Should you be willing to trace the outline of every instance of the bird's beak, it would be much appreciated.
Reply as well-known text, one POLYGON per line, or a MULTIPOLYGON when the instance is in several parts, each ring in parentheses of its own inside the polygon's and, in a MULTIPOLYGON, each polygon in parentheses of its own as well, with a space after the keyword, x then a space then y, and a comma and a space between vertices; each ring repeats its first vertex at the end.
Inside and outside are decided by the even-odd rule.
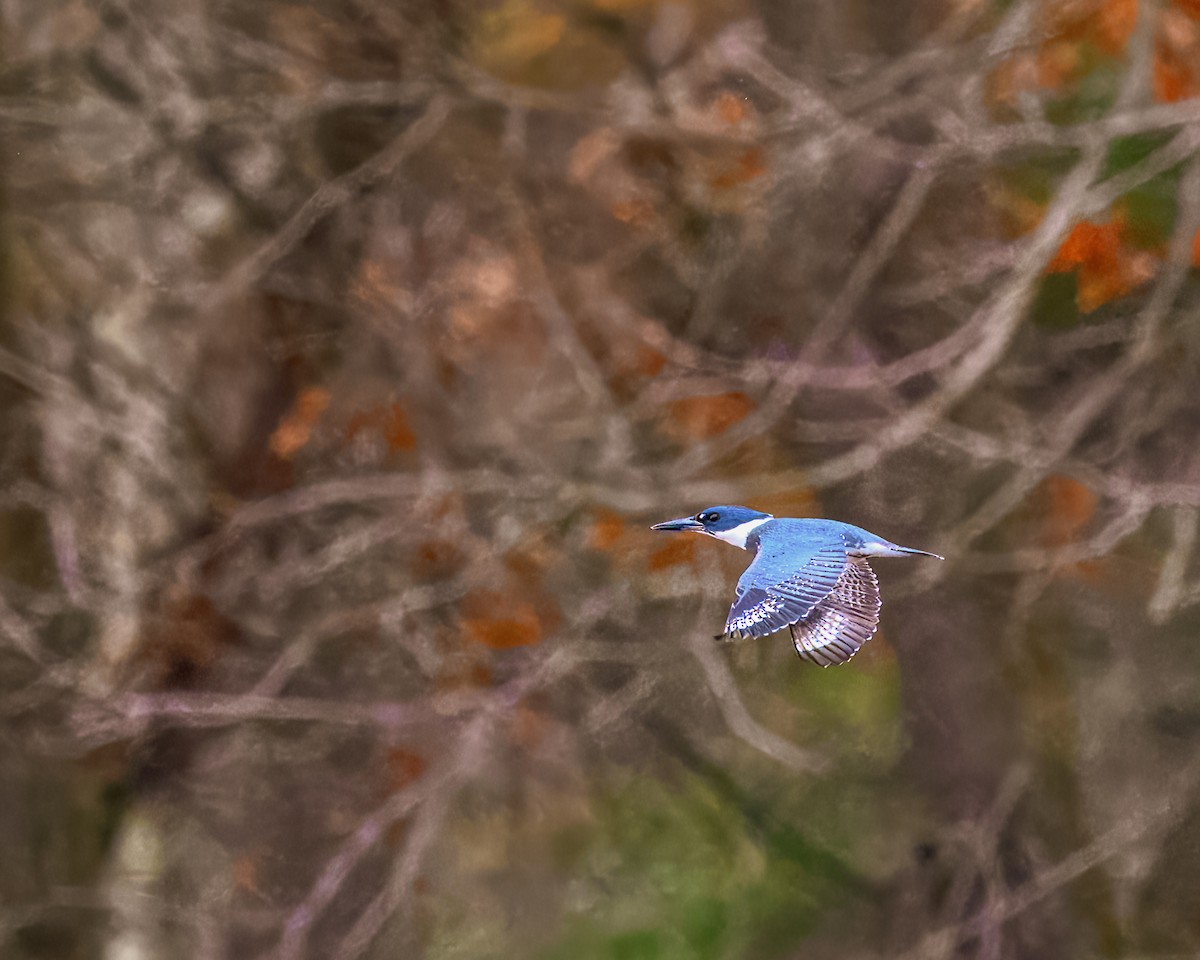
POLYGON ((702 524, 690 517, 685 517, 660 523, 653 525, 650 529, 654 530, 669 531, 690 531, 703 532, 705 528, 702 524))

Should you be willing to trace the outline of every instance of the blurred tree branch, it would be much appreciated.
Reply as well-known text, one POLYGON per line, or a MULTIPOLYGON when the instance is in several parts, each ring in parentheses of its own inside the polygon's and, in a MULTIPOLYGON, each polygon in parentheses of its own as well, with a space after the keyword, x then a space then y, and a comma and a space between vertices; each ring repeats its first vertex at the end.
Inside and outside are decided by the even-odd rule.
MULTIPOLYGON (((2 950, 26 957, 57 923, 56 956, 209 956, 540 955, 587 927, 597 954, 752 955, 787 950, 834 930, 830 955, 1084 956, 1115 926, 1132 942, 1157 943, 1153 922, 1116 909, 1169 874, 1167 851, 1144 851, 1194 804, 1194 776, 1164 779, 1196 732, 1167 722, 1194 700, 1193 608, 1199 600, 1195 276, 1200 225, 1200 24, 1190 3, 685 3, 211 4, 77 0, 47 6, 4 4, 5 296, 0 366, 8 438, 0 465, 0 683, 4 684, 2 950), (743 558, 650 538, 646 522, 716 502, 749 502, 780 514, 832 514, 948 554, 947 565, 890 573, 884 631, 847 671, 807 674, 778 643, 716 647, 709 637, 743 558), (1137 848, 1148 865, 1089 913, 1060 897, 1137 848), (710 844, 730 862, 656 873, 710 844), (639 789, 666 783, 662 824, 639 789), (779 941, 736 938, 751 914, 779 941), (679 824, 695 777, 701 825, 679 824), (870 888, 833 914, 822 898, 870 888), (653 824, 643 835, 620 818, 629 808, 653 824)), ((1165 940, 1185 952, 1196 938, 1173 928, 1165 940)))

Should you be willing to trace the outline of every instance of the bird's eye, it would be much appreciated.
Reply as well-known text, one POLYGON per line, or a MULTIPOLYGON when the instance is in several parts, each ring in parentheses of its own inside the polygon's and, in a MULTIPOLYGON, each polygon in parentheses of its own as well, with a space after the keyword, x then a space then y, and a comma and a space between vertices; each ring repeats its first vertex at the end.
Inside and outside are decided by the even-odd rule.
POLYGON ((709 522, 717 522, 720 518, 717 513, 709 513, 708 518, 709 522))

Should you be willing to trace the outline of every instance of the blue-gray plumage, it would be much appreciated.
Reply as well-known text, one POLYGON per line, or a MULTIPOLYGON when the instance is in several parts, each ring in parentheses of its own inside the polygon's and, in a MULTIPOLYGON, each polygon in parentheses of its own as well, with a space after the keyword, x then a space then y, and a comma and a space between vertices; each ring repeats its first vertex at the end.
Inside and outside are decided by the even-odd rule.
POLYGON ((881 602, 877 580, 866 559, 873 557, 927 556, 942 559, 938 555, 894 544, 859 527, 833 520, 781 518, 740 506, 713 506, 695 515, 654 525, 653 530, 701 532, 755 553, 755 558, 737 583, 737 594, 722 636, 730 639, 765 636, 787 627, 799 656, 823 666, 847 662, 877 630, 881 602))

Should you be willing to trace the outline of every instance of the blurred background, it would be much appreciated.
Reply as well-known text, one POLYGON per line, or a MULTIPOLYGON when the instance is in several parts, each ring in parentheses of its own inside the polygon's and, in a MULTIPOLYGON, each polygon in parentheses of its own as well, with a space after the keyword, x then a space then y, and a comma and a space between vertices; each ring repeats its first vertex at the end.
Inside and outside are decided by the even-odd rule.
POLYGON ((310 0, 0 0, 0 419, 0 956, 10 958, 707 960, 711 958, 1182 958, 1200 953, 1200 389, 1200 5, 1194 0, 310 0), (850 665, 824 671, 798 660, 787 637, 716 645, 746 554, 695 536, 651 534, 647 525, 721 503, 845 520, 948 561, 881 561, 883 629, 850 665))

